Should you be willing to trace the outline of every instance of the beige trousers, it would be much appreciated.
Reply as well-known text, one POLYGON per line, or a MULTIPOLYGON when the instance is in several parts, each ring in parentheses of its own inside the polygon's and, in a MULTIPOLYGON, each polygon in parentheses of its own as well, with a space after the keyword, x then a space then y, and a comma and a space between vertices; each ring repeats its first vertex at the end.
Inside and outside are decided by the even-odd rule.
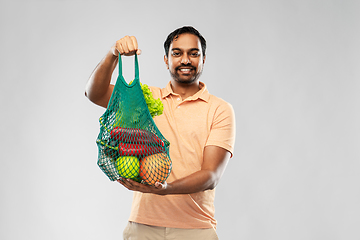
POLYGON ((189 229, 171 228, 152 226, 140 224, 132 222, 128 222, 128 224, 125 229, 123 233, 123 239, 126 240, 186 240, 218 240, 218 237, 214 228, 207 229, 189 229))

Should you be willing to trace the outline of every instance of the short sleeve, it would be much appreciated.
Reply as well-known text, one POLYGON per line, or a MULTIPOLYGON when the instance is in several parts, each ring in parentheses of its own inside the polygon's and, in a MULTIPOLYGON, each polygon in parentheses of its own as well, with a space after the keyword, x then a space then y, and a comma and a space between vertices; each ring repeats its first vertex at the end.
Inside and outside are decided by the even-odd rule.
POLYGON ((233 154, 235 141, 236 130, 235 121, 235 114, 232 105, 226 102, 223 102, 217 106, 215 110, 214 115, 212 119, 211 127, 209 136, 205 145, 207 146, 212 145, 218 146, 223 148, 230 152, 232 158, 233 154))

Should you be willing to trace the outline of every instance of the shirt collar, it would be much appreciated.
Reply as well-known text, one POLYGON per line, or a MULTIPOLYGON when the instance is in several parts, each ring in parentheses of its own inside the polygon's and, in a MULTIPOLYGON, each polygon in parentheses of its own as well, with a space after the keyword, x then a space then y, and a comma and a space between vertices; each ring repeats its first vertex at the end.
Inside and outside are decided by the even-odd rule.
MULTIPOLYGON (((199 84, 200 90, 193 95, 187 98, 187 100, 194 100, 201 99, 207 102, 209 101, 210 94, 209 93, 207 89, 205 84, 203 82, 199 82, 199 84)), ((165 98, 171 95, 178 96, 178 94, 174 93, 171 87, 171 82, 169 82, 166 87, 162 89, 162 98, 165 98)))

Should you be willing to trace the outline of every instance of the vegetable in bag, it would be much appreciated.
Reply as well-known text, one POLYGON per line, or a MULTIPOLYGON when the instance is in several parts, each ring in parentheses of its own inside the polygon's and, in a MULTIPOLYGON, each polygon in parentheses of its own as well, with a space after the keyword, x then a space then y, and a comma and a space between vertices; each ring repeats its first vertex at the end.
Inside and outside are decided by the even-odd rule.
POLYGON ((154 99, 149 87, 145 84, 140 83, 138 75, 138 68, 137 55, 135 55, 135 79, 128 85, 122 75, 121 56, 119 56, 119 75, 115 85, 106 110, 99 120, 100 124, 100 132, 97 139, 97 143, 99 151, 98 158, 98 165, 110 180, 114 181, 121 177, 128 178, 147 184, 154 185, 154 178, 158 181, 164 182, 171 172, 172 164, 169 153, 169 148, 170 144, 161 133, 154 122, 153 117, 161 115, 164 108, 160 99, 154 99))

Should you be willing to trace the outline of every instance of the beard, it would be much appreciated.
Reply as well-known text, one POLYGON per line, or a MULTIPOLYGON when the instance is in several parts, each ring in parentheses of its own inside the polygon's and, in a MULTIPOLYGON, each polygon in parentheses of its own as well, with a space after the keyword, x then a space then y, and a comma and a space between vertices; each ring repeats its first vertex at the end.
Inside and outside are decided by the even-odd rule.
POLYGON ((169 70, 171 77, 177 82, 183 84, 190 84, 198 80, 202 73, 202 68, 201 71, 197 72, 197 68, 191 65, 180 65, 174 69, 174 71, 169 70), (192 76, 186 77, 180 76, 179 71, 179 69, 182 67, 191 67, 193 72, 195 73, 191 75, 192 76))

